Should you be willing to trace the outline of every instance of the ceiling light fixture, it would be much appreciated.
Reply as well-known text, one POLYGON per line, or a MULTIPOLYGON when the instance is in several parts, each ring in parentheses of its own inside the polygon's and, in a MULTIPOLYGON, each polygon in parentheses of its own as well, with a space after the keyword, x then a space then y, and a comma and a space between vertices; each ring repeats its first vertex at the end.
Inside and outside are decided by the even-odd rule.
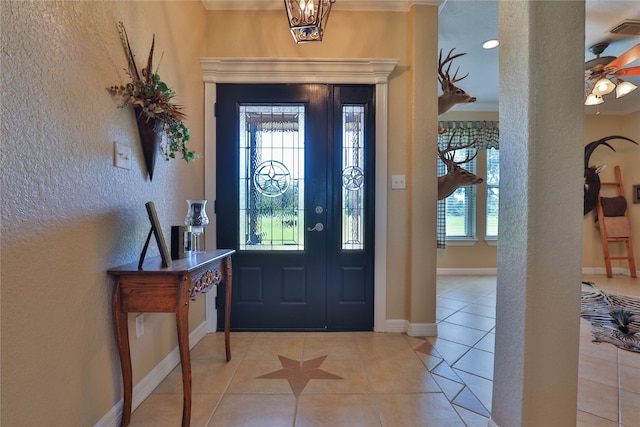
POLYGON ((610 93, 617 87, 612 81, 604 77, 595 82, 592 91, 595 95, 602 96, 610 93))
POLYGON ((482 46, 483 48, 489 50, 487 49, 491 49, 495 48, 499 46, 499 40, 495 39, 491 39, 486 41, 482 44, 482 46))
POLYGON ((588 78, 585 83, 586 87, 586 96, 584 105, 598 105, 604 102, 603 96, 615 91, 616 91, 616 98, 620 98, 637 89, 637 86, 631 82, 625 81, 615 77, 605 78, 607 77, 602 77, 596 80, 588 78))
POLYGON ((630 82, 618 79, 619 83, 617 87, 616 88, 616 98, 619 98, 626 95, 631 92, 637 89, 637 86, 630 82))
POLYGON ((602 104, 604 101, 602 97, 603 96, 599 96, 592 93, 590 93, 587 97, 585 101, 585 105, 589 106, 602 104))
POLYGON ((638 88, 636 85, 630 82, 622 80, 622 77, 635 76, 640 75, 640 67, 626 67, 640 58, 640 44, 638 44, 617 57, 609 56, 600 56, 609 45, 606 41, 592 45, 589 49, 597 57, 585 62, 585 105, 597 105, 605 101, 602 97, 616 90, 616 98, 620 98, 627 95, 638 88))
POLYGON ((335 0, 284 0, 285 7, 287 14, 290 30, 296 43, 298 44, 311 42, 322 41, 322 39, 331 8, 335 0))

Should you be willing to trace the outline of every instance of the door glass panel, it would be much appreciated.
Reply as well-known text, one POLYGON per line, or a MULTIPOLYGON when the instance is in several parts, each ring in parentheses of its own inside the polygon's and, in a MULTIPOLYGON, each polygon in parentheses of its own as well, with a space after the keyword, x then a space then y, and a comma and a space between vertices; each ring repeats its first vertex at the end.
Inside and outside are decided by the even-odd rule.
POLYGON ((364 105, 343 105, 342 110, 342 211, 341 215, 342 233, 341 241, 343 250, 364 250, 364 225, 365 221, 364 210, 364 186, 365 182, 364 143, 364 105))
POLYGON ((240 225, 239 232, 240 250, 304 250, 304 104, 242 104, 239 109, 240 142, 239 171, 239 205, 240 225))

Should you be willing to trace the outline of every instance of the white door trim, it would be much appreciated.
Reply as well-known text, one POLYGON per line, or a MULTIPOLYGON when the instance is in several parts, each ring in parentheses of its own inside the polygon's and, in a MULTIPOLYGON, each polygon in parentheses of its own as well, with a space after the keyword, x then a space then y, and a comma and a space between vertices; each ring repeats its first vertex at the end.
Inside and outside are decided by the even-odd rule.
MULTIPOLYGON (((215 108, 217 83, 293 83, 297 84, 312 83, 341 84, 375 84, 376 136, 375 246, 374 287, 374 331, 381 332, 386 331, 386 296, 387 212, 388 94, 388 77, 398 63, 398 59, 349 59, 309 58, 200 58, 205 88, 205 102, 204 185, 205 199, 216 200, 216 129, 215 108)), ((217 325, 217 317, 214 309, 208 309, 215 306, 215 294, 211 292, 207 294, 206 320, 208 332, 215 332, 217 325)), ((216 247, 215 218, 207 229, 206 247, 216 247)))

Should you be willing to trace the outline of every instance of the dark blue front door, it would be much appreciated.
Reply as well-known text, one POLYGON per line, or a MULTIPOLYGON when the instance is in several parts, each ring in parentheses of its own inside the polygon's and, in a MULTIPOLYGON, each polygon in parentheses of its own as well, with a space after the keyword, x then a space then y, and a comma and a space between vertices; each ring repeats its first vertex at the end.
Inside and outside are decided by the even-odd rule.
POLYGON ((359 85, 247 85, 219 84, 217 88, 217 128, 216 215, 218 247, 234 248, 233 296, 230 327, 234 330, 373 330, 374 169, 375 159, 373 86, 359 85))

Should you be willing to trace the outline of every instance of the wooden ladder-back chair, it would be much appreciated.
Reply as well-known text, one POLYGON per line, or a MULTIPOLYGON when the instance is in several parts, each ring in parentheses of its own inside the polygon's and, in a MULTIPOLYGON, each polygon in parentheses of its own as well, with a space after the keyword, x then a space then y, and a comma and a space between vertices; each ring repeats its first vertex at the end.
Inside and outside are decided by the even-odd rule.
POLYGON ((605 261, 607 276, 609 278, 613 277, 611 260, 627 260, 629 264, 630 277, 636 278, 636 270, 627 205, 624 193, 621 170, 619 166, 615 166, 614 169, 616 182, 601 182, 601 188, 608 186, 616 186, 618 197, 603 197, 599 192, 597 204, 598 226, 600 231, 605 261), (626 247, 626 256, 611 256, 609 247, 609 243, 615 242, 624 243, 626 247))

